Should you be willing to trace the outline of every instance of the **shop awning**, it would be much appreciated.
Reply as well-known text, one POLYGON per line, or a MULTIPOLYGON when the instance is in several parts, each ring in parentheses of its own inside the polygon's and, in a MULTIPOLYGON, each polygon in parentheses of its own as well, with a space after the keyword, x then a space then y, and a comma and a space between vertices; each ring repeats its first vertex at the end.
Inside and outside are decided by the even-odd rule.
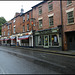
POLYGON ((18 38, 18 40, 27 39, 31 36, 29 35, 25 35, 27 36, 22 36, 18 38))
POLYGON ((13 40, 17 37, 11 37, 11 40, 13 40))
POLYGON ((5 40, 1 38, 0 41, 1 41, 5 40))
POLYGON ((5 40, 10 40, 10 38, 6 38, 5 40))

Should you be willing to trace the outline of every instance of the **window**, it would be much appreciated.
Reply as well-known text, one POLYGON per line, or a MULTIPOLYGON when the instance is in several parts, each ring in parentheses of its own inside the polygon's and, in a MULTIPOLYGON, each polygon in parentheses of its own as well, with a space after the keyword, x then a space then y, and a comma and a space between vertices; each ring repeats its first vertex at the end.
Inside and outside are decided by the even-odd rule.
POLYGON ((8 26, 8 30, 10 28, 9 24, 8 26))
POLYGON ((14 19, 13 22, 14 23, 17 21, 14 19))
POLYGON ((70 23, 74 23, 73 11, 69 12, 67 14, 68 21, 68 25, 70 23))
POLYGON ((27 24, 27 31, 29 31, 29 24, 27 24))
POLYGON ((13 33, 15 33, 16 29, 15 31, 15 26, 13 29, 13 33))
POLYGON ((58 46, 59 45, 58 40, 58 39, 57 35, 51 35, 52 46, 58 46))
POLYGON ((23 23, 25 20, 25 16, 23 16, 23 23))
POLYGON ((39 27, 42 27, 42 20, 39 20, 39 27))
POLYGON ((37 36, 35 37, 36 41, 35 42, 36 46, 39 46, 44 45, 44 36, 42 34, 41 36, 37 36))
POLYGON ((25 32, 25 26, 23 24, 23 32, 25 32))
POLYGON ((49 25, 52 26, 53 24, 53 16, 49 17, 49 25))
POLYGON ((43 6, 39 7, 39 15, 43 14, 42 13, 42 7, 43 6))
POLYGON ((71 0, 67 0, 67 5, 71 4, 73 2, 71 0))
POLYGON ((29 20, 29 12, 27 15, 27 20, 29 20))
POLYGON ((5 31, 4 34, 5 36, 5 31))
POLYGON ((8 34, 9 35, 10 35, 9 31, 8 34))
POLYGON ((49 4, 48 6, 48 10, 51 11, 53 10, 53 4, 49 4))

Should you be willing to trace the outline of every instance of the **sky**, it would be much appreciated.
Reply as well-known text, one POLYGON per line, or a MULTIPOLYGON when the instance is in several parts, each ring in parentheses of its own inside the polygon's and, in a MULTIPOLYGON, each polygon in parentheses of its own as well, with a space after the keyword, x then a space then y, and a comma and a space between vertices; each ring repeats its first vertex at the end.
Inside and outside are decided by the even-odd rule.
POLYGON ((15 15, 16 12, 19 12, 20 14, 21 10, 21 9, 23 5, 24 12, 25 12, 31 9, 31 7, 41 2, 42 0, 38 1, 0 1, 0 17, 4 17, 6 20, 7 21, 11 20, 15 15))

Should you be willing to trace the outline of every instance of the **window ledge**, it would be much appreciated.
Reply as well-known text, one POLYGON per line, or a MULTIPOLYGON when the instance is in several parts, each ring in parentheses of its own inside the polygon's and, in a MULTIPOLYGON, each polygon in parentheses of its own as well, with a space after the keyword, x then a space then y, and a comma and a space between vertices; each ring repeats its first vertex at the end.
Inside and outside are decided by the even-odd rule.
POLYGON ((72 5, 73 4, 71 3, 66 6, 68 7, 72 5))
POLYGON ((49 24, 49 27, 53 27, 55 25, 50 26, 49 24))
POLYGON ((48 10, 48 13, 52 12, 54 10, 48 10))
POLYGON ((71 25, 75 24, 75 23, 69 23, 66 25, 71 25))
POLYGON ((42 27, 39 27, 39 29, 42 29, 42 27))

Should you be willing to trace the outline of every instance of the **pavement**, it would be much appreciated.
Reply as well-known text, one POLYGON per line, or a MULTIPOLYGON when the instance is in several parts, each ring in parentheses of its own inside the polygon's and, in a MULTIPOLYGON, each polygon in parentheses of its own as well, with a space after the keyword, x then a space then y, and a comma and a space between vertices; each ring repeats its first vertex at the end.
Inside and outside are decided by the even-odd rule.
POLYGON ((75 56, 75 50, 62 51, 56 50, 51 50, 43 48, 32 48, 20 47, 10 46, 12 47, 24 49, 28 50, 37 51, 49 53, 52 53, 64 55, 75 56))

